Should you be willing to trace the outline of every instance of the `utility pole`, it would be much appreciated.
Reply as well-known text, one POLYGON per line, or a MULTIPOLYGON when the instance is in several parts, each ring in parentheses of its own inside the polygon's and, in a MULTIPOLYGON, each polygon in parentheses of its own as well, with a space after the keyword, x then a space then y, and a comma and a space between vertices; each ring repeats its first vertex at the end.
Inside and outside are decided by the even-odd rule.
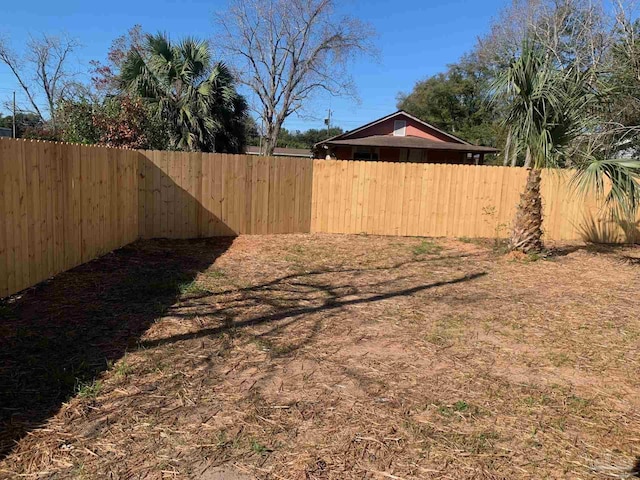
POLYGON ((327 125, 327 135, 330 136, 331 115, 332 113, 331 109, 328 109, 328 116, 325 120, 325 124, 327 125))
POLYGON ((16 131, 16 94, 14 90, 13 95, 13 106, 12 125, 12 129, 13 139, 17 138, 16 131))

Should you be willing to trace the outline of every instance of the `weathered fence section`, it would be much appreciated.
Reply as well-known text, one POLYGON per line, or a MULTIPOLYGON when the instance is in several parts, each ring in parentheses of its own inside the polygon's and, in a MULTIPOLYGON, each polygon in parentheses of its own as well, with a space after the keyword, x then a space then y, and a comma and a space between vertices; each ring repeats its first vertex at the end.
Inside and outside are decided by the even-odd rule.
MULTIPOLYGON (((387 235, 472 237, 507 237, 518 201, 526 181, 527 172, 524 168, 460 165, 422 164, 328 160, 314 160, 314 170, 311 231, 331 233, 361 233, 387 235)), ((544 208, 544 227, 546 238, 556 240, 573 240, 582 238, 585 221, 597 217, 598 208, 593 198, 580 197, 569 187, 569 172, 547 170, 543 172, 542 193, 544 208)))
POLYGON ((140 175, 138 212, 140 236, 144 238, 187 238, 255 234, 309 232, 311 219, 311 196, 313 160, 309 159, 178 152, 154 151, 142 151, 139 158, 139 169, 140 175))
POLYGON ((133 241, 138 237, 137 214, 137 153, 133 151, 35 141, 4 140, 0 141, 0 297, 22 290, 60 272, 71 268, 133 241))

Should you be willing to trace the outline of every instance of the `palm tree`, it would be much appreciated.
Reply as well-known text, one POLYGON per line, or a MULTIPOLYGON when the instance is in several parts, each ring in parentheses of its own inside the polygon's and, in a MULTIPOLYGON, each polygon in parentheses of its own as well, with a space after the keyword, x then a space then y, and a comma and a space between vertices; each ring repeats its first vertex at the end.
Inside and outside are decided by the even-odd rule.
POLYGON ((494 101, 506 103, 507 112, 503 122, 510 132, 510 150, 524 161, 525 168, 529 169, 526 185, 517 209, 510 240, 510 249, 526 252, 538 252, 543 249, 542 234, 542 203, 540 193, 541 169, 572 167, 576 169, 573 184, 578 191, 584 192, 594 188, 599 195, 605 196, 608 204, 616 205, 627 216, 635 213, 640 197, 638 185, 640 162, 627 160, 603 160, 602 155, 607 153, 605 147, 592 141, 598 128, 598 112, 603 100, 603 92, 594 86, 594 72, 580 70, 576 68, 560 69, 554 65, 544 51, 529 42, 524 42, 520 55, 496 80, 493 86, 494 101), (613 186, 607 193, 607 183, 613 186))
POLYGON ((234 80, 228 68, 222 63, 212 63, 210 51, 207 43, 189 37, 174 45, 164 34, 147 35, 142 49, 132 48, 121 68, 120 79, 124 90, 131 94, 139 96, 151 103, 158 118, 163 120, 167 126, 171 144, 174 149, 193 151, 226 151, 239 154, 244 147, 244 120, 247 110, 246 100, 235 90, 234 80))

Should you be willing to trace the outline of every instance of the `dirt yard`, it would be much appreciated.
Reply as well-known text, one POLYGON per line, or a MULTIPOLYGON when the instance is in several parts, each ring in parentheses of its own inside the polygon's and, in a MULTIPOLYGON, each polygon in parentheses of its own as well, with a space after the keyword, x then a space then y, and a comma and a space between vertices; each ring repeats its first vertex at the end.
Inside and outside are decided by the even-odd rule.
POLYGON ((0 305, 0 478, 155 479, 166 478, 219 479, 554 479, 637 478, 640 450, 640 249, 565 247, 547 259, 507 257, 488 242, 365 236, 319 235, 283 235, 195 241, 155 241, 135 244, 64 274, 0 305))

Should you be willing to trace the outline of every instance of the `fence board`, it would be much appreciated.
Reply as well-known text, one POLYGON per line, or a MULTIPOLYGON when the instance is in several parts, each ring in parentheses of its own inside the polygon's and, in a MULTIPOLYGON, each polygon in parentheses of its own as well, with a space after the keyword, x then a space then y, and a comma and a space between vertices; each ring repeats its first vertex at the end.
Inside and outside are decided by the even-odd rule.
POLYGON ((4 220, 4 224, 0 221, 0 270, 3 274, 0 275, 0 297, 8 295, 9 291, 8 282, 8 271, 7 260, 8 254, 7 231, 7 209, 5 203, 8 202, 10 197, 6 191, 6 181, 9 177, 8 170, 8 156, 5 152, 9 147, 8 143, 2 142, 0 145, 0 218, 4 220))

